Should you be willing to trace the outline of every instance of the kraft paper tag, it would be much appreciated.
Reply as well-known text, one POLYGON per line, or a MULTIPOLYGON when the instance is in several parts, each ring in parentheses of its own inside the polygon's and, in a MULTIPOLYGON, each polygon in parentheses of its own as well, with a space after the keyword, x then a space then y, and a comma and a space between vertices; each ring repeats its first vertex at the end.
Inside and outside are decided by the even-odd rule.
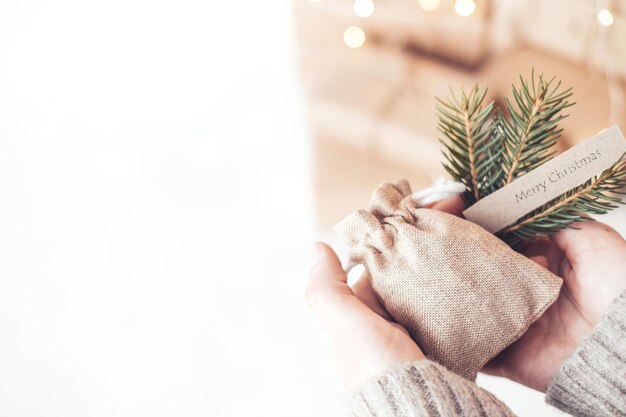
POLYGON ((626 152, 626 142, 618 126, 613 126, 603 131, 570 149, 486 197, 480 200, 463 212, 465 218, 483 227, 490 232, 494 233, 513 223, 533 210, 578 186, 609 168, 626 152))

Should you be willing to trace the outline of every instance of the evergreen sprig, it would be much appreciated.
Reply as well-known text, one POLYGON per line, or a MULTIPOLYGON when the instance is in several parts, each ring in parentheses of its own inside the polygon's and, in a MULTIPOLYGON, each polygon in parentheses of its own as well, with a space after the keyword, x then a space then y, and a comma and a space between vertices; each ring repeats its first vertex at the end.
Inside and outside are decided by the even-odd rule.
MULTIPOLYGON (((520 85, 512 87, 513 101, 504 98, 506 114, 492 102, 484 106, 487 90, 474 86, 468 94, 462 91, 459 99, 451 90, 451 96, 443 100, 437 98, 438 129, 444 136, 440 141, 444 147, 444 168, 456 180, 465 184, 467 188, 464 198, 468 206, 472 204, 550 160, 555 154, 555 145, 563 130, 557 124, 567 116, 562 111, 575 104, 567 100, 572 96, 572 88, 561 90, 561 82, 555 82, 554 78, 547 81, 540 74, 537 78, 532 70, 530 82, 520 77, 520 85)), ((547 237, 560 230, 570 227, 573 222, 589 220, 587 215, 604 214, 622 204, 619 194, 626 194, 626 160, 620 159, 610 168, 579 186, 538 208, 495 234, 514 247, 527 240, 547 237)))
POLYGON ((568 116, 560 113, 566 108, 575 104, 566 101, 572 94, 572 88, 560 92, 561 81, 554 85, 554 78, 546 82, 541 74, 536 78, 533 70, 531 74, 531 83, 529 84, 520 75, 520 85, 517 89, 513 84, 512 91, 516 107, 508 98, 504 98, 510 119, 506 118, 502 113, 498 111, 498 121, 499 135, 502 139, 504 147, 501 160, 504 175, 502 187, 554 157, 554 146, 563 130, 556 124, 568 116))
POLYGON ((448 163, 443 166, 451 176, 465 184, 468 190, 464 197, 468 204, 472 204, 488 194, 487 190, 494 183, 493 178, 499 177, 497 173, 502 171, 498 164, 501 151, 497 145, 499 140, 493 133, 492 124, 494 120, 494 102, 483 105, 487 90, 474 86, 467 95, 463 90, 459 99, 451 91, 451 96, 443 100, 437 98, 437 109, 439 121, 438 129, 444 136, 446 140, 439 140, 444 146, 443 156, 448 163))
POLYGON ((513 224, 498 232, 497 235, 514 247, 523 241, 546 237, 561 229, 572 228, 571 224, 574 222, 590 220, 585 214, 600 215, 604 214, 624 203, 617 195, 626 195, 626 160, 622 158, 602 173, 555 199, 536 209, 513 224))

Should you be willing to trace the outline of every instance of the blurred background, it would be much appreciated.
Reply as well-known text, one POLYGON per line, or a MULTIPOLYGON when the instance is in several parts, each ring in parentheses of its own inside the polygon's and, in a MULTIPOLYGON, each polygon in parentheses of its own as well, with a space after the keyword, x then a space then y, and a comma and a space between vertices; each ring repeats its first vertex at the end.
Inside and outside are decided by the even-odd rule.
POLYGON ((434 176, 443 175, 433 97, 446 97, 452 91, 468 90, 476 83, 489 88, 488 99, 502 103, 502 97, 511 95, 511 83, 519 84, 519 74, 529 79, 532 69, 548 78, 555 77, 574 89, 575 106, 569 109, 570 117, 563 122, 564 132, 559 145, 565 149, 591 136, 607 126, 617 124, 625 131, 626 109, 624 97, 626 70, 626 1, 558 0, 554 1, 456 0, 320 0, 297 2, 297 12, 300 68, 306 88, 317 153, 316 190, 320 222, 324 226, 334 223, 340 215, 353 208, 355 199, 362 198, 361 187, 369 192, 377 186, 381 178, 411 177, 415 188, 428 185, 434 176))
MULTIPOLYGON (((433 97, 476 82, 489 87, 490 98, 501 100, 519 73, 528 76, 532 68, 574 87, 575 101, 561 144, 562 150, 615 123, 625 131, 626 11, 625 1, 385 0, 295 0, 216 2, 193 0, 128 0, 90 1, 0 0, 0 416, 341 416, 346 395, 333 368, 329 340, 307 310, 303 300, 311 239, 329 240, 343 257, 347 250, 333 235, 329 227, 353 210, 366 206, 371 192, 383 180, 407 178, 417 190, 441 174, 433 97)), ((557 416, 544 405, 542 395, 502 380, 480 376, 478 381, 505 400, 519 416, 557 416)), ((607 216, 604 220, 626 233, 624 208, 607 216)))
MULTIPOLYGON (((575 106, 568 109, 570 116, 562 122, 564 132, 559 144, 561 152, 615 123, 626 133, 626 1, 558 0, 304 0, 296 2, 299 69, 305 88, 314 146, 314 199, 318 231, 339 248, 344 248, 327 230, 356 207, 366 207, 371 192, 384 180, 408 178, 415 190, 429 186, 436 177, 446 175, 442 168, 435 110, 435 97, 447 97, 453 91, 468 90, 476 83, 488 87, 488 99, 503 105, 502 97, 511 95, 511 83, 519 84, 519 75, 529 78, 532 71, 562 80, 564 87, 573 87, 575 106)), ((543 404, 542 394, 504 380, 479 374, 478 383, 502 398, 519 416, 555 416, 563 414, 543 404)), ((621 208, 601 218, 626 236, 626 208, 621 208)))

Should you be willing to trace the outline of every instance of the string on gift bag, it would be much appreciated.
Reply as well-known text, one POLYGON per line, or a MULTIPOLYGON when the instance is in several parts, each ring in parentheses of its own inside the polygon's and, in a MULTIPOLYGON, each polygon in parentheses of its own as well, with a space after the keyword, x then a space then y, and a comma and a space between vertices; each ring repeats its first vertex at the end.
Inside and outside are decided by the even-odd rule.
POLYGON ((417 207, 423 207, 433 203, 435 203, 445 199, 459 195, 466 191, 466 186, 462 183, 450 180, 446 178, 440 177, 434 181, 432 186, 426 189, 411 194, 411 200, 415 202, 417 207))

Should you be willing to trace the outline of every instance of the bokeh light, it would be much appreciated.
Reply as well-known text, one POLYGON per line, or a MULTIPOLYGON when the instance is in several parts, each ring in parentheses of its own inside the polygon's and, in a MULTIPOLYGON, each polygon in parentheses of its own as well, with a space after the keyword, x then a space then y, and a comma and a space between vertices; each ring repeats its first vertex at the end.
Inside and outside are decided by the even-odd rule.
POLYGON ((354 13, 358 16, 363 18, 371 16, 375 10, 375 6, 373 0, 354 0, 353 7, 354 13))
POLYGON ((474 0, 455 0, 455 10, 457 14, 463 17, 467 17, 472 15, 476 9, 476 4, 474 0))
POLYGON ((439 6, 440 4, 440 0, 418 0, 419 6, 425 11, 432 11, 436 10, 439 6))
POLYGON ((366 37, 365 33, 361 27, 355 26, 351 26, 345 30, 344 35, 344 41, 347 46, 351 48, 357 48, 361 47, 365 43, 366 37))
POLYGON ((614 22, 614 18, 611 12, 607 9, 602 9, 598 14, 598 20, 601 25, 606 27, 611 26, 614 22))

